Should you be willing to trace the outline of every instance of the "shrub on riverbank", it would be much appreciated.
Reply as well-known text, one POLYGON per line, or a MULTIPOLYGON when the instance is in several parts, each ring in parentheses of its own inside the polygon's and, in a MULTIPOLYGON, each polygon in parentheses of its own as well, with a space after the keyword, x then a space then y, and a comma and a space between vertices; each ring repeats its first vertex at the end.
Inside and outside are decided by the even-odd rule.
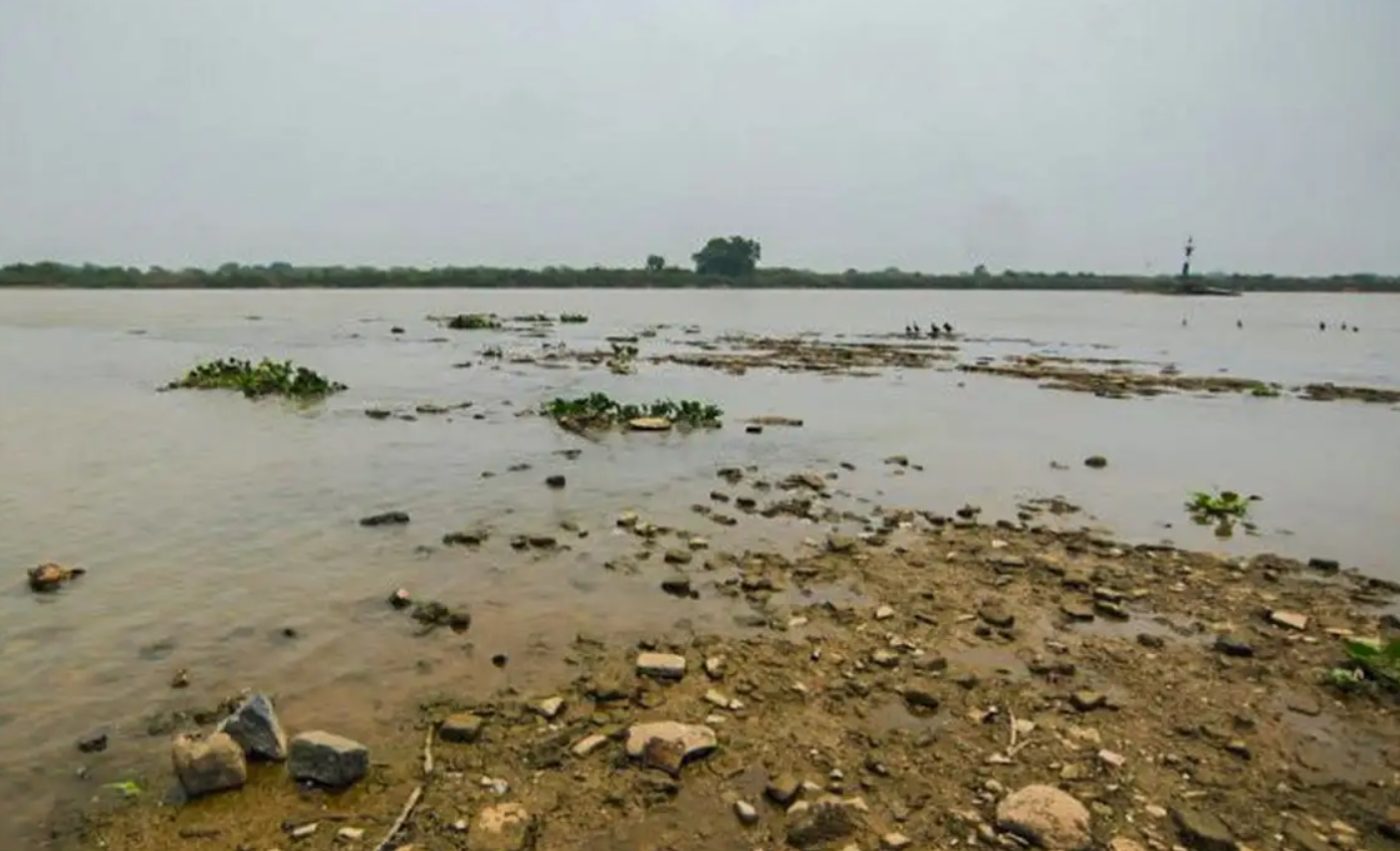
POLYGON ((318 399, 346 389, 345 385, 328 379, 312 370, 295 365, 290 361, 277 362, 266 358, 256 364, 246 360, 228 358, 198 364, 181 378, 167 385, 165 389, 226 389, 239 391, 249 398, 257 399, 271 394, 295 399, 310 400, 318 399))

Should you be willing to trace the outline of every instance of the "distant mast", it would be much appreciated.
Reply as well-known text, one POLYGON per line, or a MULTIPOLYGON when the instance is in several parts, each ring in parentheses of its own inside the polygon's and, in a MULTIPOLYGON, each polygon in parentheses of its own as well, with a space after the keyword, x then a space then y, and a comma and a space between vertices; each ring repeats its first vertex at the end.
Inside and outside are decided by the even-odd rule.
POLYGON ((1192 236, 1189 235, 1184 247, 1184 259, 1182 267, 1181 276, 1183 282, 1189 280, 1191 258, 1194 252, 1194 241, 1192 236))

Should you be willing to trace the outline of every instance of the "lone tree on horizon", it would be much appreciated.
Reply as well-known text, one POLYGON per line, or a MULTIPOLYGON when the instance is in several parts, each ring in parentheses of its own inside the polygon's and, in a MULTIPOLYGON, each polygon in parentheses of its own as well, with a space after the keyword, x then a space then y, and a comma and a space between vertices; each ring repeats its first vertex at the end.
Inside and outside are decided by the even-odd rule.
POLYGON ((665 258, 657 254, 651 254, 646 258, 645 267, 649 272, 662 272, 665 268, 665 258))
POLYGON ((757 240, 749 239, 737 235, 727 238, 717 237, 711 238, 701 250, 692 256, 698 274, 731 277, 739 277, 752 274, 761 255, 761 246, 757 240))

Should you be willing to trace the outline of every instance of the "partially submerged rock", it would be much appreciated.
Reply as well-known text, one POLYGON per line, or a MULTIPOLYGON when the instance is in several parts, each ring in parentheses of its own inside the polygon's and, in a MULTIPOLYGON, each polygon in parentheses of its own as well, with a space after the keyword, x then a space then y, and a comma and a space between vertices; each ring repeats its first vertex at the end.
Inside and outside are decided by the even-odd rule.
POLYGON ((206 736, 190 734, 176 736, 172 743, 172 760, 175 772, 187 796, 193 797, 241 787, 247 781, 247 769, 243 749, 226 733, 216 732, 206 736))
POLYGON ((446 626, 457 632, 463 632, 471 626, 471 616, 468 612, 461 610, 455 610, 438 601, 425 602, 413 607, 412 618, 428 627, 446 626))
POLYGON ((85 568, 71 568, 55 563, 43 563, 28 570, 28 582, 31 589, 37 592, 43 593, 55 591, 62 585, 85 574, 85 568))
POLYGON ((996 808, 996 820, 998 828, 1015 834, 1048 851, 1075 851, 1087 847, 1091 842, 1089 812, 1080 801, 1067 793, 1048 785, 1034 784, 1022 788, 1004 798, 996 808))
POLYGON ((639 417, 629 420, 627 424, 629 429, 635 431, 665 431, 671 429, 673 424, 671 420, 663 417, 639 417))
POLYGON ((288 763, 288 771, 294 779, 313 781, 324 786, 341 787, 350 785, 361 779, 367 772, 369 764, 369 753, 366 746, 348 738, 322 731, 310 731, 296 736, 291 740, 288 763))
POLYGON ((394 510, 364 517, 359 522, 362 527, 375 527, 387 525, 398 525, 410 523, 410 515, 405 511, 394 510))
POLYGON ((800 427, 804 425, 804 421, 799 418, 775 415, 764 415, 750 418, 747 422, 754 425, 761 426, 773 426, 800 427))
POLYGON ((442 539, 442 544, 450 546, 458 545, 463 546, 478 546, 485 542, 489 536, 488 532, 480 530, 470 530, 452 532, 445 534, 442 539))
POLYGON ((227 734, 239 744, 247 756, 279 761, 287 758, 287 738, 270 699, 264 694, 254 694, 242 703, 234 712, 220 723, 218 730, 227 734))

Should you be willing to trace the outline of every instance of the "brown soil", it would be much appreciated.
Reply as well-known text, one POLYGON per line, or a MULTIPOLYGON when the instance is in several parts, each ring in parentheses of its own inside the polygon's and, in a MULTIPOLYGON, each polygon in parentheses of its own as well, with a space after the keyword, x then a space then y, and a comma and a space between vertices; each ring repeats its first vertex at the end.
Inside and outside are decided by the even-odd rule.
POLYGON ((1343 693, 1322 680, 1343 659, 1339 636, 1384 636, 1396 623, 1382 616, 1398 588, 1348 572, 1326 575, 1279 556, 1236 561, 1162 546, 1130 546, 1078 531, 878 509, 856 528, 822 541, 802 556, 724 552, 720 538, 684 568, 698 595, 729 598, 743 630, 699 635, 683 627, 640 647, 580 636, 566 658, 577 676, 547 692, 482 696, 463 692, 425 701, 390 740, 373 742, 370 777, 341 795, 297 788, 279 766, 261 766, 244 790, 172 807, 143 802, 93 816, 75 839, 113 849, 374 848, 416 786, 424 796, 390 847, 473 848, 462 828, 495 803, 522 803, 532 821, 520 847, 543 849, 742 849, 782 847, 801 814, 789 814, 763 795, 766 783, 785 774, 808 783, 803 801, 833 796, 849 802, 841 836, 814 847, 876 847, 885 832, 904 833, 919 848, 1016 843, 993 828, 996 801, 1027 783, 1058 785, 1089 806, 1096 845, 1125 836, 1158 848, 1202 842, 1179 833, 1167 811, 1182 806, 1220 818, 1237 842, 1252 848, 1398 847, 1380 828, 1394 829, 1400 743, 1394 696, 1373 687, 1343 693), (719 748, 685 764, 677 778, 627 757, 620 740, 631 723, 662 720, 710 725, 719 748), (636 675, 633 665, 640 648, 678 653, 689 663, 683 679, 668 683, 636 675), (487 719, 482 737, 470 745, 439 742, 431 731, 446 715, 466 709, 487 719), (562 714, 548 722, 532 707, 554 694, 566 700, 562 714), (1272 623, 1273 609, 1307 615, 1302 631, 1272 623), (334 840, 340 827, 365 828, 364 842, 349 847, 334 840), (740 799, 758 809, 757 823, 745 826, 732 809, 740 799), (607 741, 584 757, 571 748, 595 733, 607 741), (289 829, 314 822, 318 831, 293 845, 289 829), (424 741, 432 741, 433 772, 424 774, 424 741), (1234 637, 1231 649, 1235 656, 1216 648, 1221 634, 1234 637))

